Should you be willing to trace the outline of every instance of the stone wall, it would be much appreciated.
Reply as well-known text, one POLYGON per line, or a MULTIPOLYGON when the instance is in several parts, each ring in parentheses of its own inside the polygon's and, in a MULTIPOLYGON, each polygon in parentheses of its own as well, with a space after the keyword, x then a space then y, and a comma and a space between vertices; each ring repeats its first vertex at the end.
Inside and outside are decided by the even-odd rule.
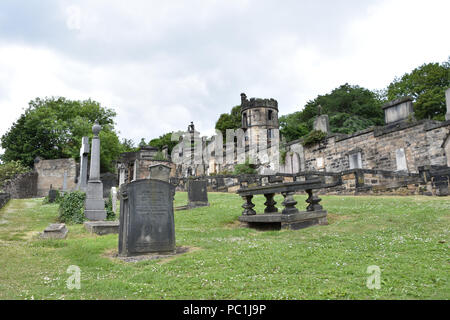
POLYGON ((34 168, 38 175, 37 186, 37 196, 46 196, 51 184, 53 189, 64 191, 73 191, 76 189, 77 179, 77 165, 74 159, 69 159, 40 160, 34 164, 34 168))
POLYGON ((37 196, 37 188, 38 174, 33 171, 32 172, 28 172, 17 176, 6 183, 3 188, 5 192, 9 194, 11 198, 18 199, 31 198, 37 196))
MULTIPOLYGON (((341 172, 350 169, 349 155, 353 153, 360 153, 362 168, 378 170, 397 171, 401 169, 411 173, 418 173, 418 166, 431 165, 447 165, 447 157, 443 143, 446 139, 450 131, 450 121, 442 122, 427 120, 416 122, 402 122, 382 127, 378 127, 364 130, 351 135, 340 135, 336 134, 328 136, 324 141, 309 147, 303 147, 303 152, 299 155, 301 164, 296 167, 304 167, 306 171, 316 171, 341 172), (401 154, 405 154, 406 168, 403 167, 399 158, 401 154)), ((301 141, 289 144, 288 151, 292 149, 301 150, 301 141)))
POLYGON ((6 193, 0 193, 0 209, 7 204, 10 199, 10 194, 6 193))
POLYGON ((444 196, 449 194, 448 189, 450 182, 450 168, 446 167, 432 166, 432 170, 430 167, 421 168, 421 174, 417 173, 395 172, 383 170, 359 169, 348 170, 338 173, 318 171, 303 172, 295 174, 257 175, 241 175, 237 176, 231 175, 204 176, 187 178, 171 178, 170 182, 177 186, 177 191, 187 191, 187 182, 189 179, 198 180, 207 180, 208 192, 228 192, 235 193, 241 186, 244 183, 249 186, 260 186, 272 183, 301 181, 318 178, 330 187, 319 190, 317 194, 340 195, 429 195, 444 196))

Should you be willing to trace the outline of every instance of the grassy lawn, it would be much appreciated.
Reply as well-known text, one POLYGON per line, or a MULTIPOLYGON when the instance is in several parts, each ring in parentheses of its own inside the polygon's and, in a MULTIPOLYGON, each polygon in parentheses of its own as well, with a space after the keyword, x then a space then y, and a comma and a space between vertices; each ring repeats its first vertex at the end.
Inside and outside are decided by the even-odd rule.
MULTIPOLYGON (((118 235, 97 236, 87 233, 81 225, 68 225, 69 233, 66 240, 41 240, 35 235, 57 219, 57 205, 42 205, 42 199, 12 200, 0 212, 0 299, 450 299, 450 257, 449 252, 450 198, 414 197, 358 197, 324 196, 322 203, 329 214, 329 225, 312 227, 296 231, 274 231, 264 232, 238 227, 237 218, 241 212, 242 200, 236 194, 209 193, 210 207, 175 212, 176 236, 177 246, 187 246, 193 248, 190 252, 168 259, 128 263, 108 257, 117 250, 118 235), (366 288, 367 266, 378 265, 381 270, 381 290, 366 288), (66 289, 66 280, 70 276, 66 271, 71 264, 81 267, 81 290, 66 289)), ((187 204, 187 194, 179 192, 175 198, 175 206, 187 204)), ((257 212, 262 212, 265 198, 255 197, 257 212)), ((296 196, 298 207, 302 208, 306 196, 296 196)), ((281 204, 281 196, 275 199, 281 204)))

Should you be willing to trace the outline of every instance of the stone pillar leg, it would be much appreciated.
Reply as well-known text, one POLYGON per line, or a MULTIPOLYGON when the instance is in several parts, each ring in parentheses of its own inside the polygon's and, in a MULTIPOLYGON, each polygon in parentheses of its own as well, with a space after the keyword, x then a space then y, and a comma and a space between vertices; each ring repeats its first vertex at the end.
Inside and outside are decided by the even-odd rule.
POLYGON ((264 213, 273 213, 278 212, 278 210, 275 206, 276 202, 277 203, 274 199, 275 194, 264 194, 266 201, 264 204, 266 207, 264 211, 264 213))
POLYGON ((294 206, 298 203, 297 202, 293 197, 295 193, 293 192, 282 192, 283 198, 284 196, 284 202, 283 200, 282 204, 285 208, 282 210, 282 214, 290 214, 297 213, 299 212, 297 208, 294 206))
POLYGON ((309 196, 306 202, 309 203, 308 208, 307 206, 307 211, 321 211, 323 208, 319 203, 322 199, 317 196, 314 195, 312 190, 306 190, 309 196))
POLYGON ((242 206, 242 208, 244 208, 242 215, 256 215, 256 213, 253 209, 255 206, 252 202, 253 195, 250 195, 246 196, 241 197, 246 201, 242 206))

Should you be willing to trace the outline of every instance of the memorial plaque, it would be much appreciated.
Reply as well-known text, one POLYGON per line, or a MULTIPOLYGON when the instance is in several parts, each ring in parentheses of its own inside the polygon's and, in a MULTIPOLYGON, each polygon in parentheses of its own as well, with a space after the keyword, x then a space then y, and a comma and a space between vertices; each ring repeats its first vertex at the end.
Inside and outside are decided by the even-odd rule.
POLYGON ((207 181, 205 180, 189 180, 188 183, 188 202, 189 200, 188 206, 191 207, 203 206, 207 206, 209 205, 208 201, 207 190, 207 181))
POLYGON ((137 180, 123 186, 121 190, 120 220, 119 239, 119 256, 129 256, 157 252, 161 253, 168 252, 173 252, 175 249, 175 235, 173 205, 173 199, 175 192, 175 187, 167 182, 154 179, 137 180))

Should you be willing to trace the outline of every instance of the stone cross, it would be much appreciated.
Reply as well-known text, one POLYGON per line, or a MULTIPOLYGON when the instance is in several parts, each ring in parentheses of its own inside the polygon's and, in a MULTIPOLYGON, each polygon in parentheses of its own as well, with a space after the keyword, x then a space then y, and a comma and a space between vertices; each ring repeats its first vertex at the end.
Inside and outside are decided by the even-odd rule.
POLYGON ((90 150, 89 142, 89 138, 87 137, 82 137, 82 144, 80 150, 80 173, 78 185, 78 190, 80 190, 86 192, 87 186, 87 181, 88 159, 88 155, 90 150))
POLYGON ((102 128, 97 121, 92 128, 93 133, 92 144, 90 168, 90 172, 89 179, 87 187, 85 207, 85 215, 88 220, 93 220, 97 221, 101 220, 105 220, 107 215, 105 209, 105 203, 103 197, 103 184, 100 178, 100 140, 98 135, 102 128))

